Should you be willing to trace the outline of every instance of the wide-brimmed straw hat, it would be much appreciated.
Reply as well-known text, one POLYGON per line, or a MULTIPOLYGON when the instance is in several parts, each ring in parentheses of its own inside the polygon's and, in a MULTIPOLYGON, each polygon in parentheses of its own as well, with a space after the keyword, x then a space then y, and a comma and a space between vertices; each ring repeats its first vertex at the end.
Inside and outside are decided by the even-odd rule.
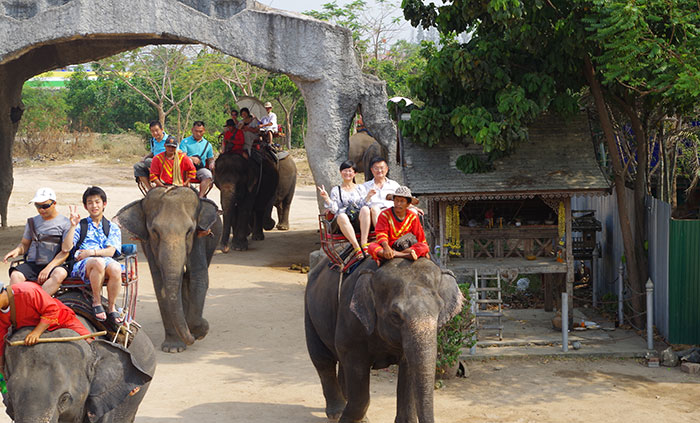
POLYGON ((392 202, 395 196, 407 198, 411 204, 415 205, 419 203, 418 198, 412 196, 411 190, 406 186, 400 186, 392 195, 391 193, 386 195, 386 199, 392 202))

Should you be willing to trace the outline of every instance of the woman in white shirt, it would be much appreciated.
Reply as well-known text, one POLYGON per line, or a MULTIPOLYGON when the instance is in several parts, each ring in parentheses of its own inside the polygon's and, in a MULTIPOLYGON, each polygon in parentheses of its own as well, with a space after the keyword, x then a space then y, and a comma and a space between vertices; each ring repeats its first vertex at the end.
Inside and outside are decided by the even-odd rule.
POLYGON ((335 215, 332 224, 337 227, 352 245, 357 256, 363 254, 361 246, 368 245, 368 239, 370 216, 370 211, 366 204, 369 196, 363 185, 359 185, 354 182, 356 171, 354 162, 349 160, 342 163, 340 167, 340 172, 342 179, 341 185, 333 187, 329 196, 323 186, 317 187, 320 195, 323 199, 327 210, 335 215), (357 240, 356 231, 361 228, 366 230, 360 230, 360 244, 357 240))
POLYGON ((239 123, 239 130, 243 131, 245 140, 244 149, 250 154, 252 146, 255 140, 255 139, 259 137, 259 122, 257 118, 250 113, 249 109, 244 107, 240 111, 241 119, 239 123))

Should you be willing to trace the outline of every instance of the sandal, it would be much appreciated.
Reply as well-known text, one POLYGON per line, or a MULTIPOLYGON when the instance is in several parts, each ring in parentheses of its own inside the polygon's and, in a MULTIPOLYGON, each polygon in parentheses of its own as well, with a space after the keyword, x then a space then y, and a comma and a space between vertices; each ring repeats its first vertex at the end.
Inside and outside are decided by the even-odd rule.
POLYGON ((92 305, 93 313, 97 321, 102 322, 106 321, 106 314, 105 310, 101 304, 97 305, 92 305), (105 318, 100 319, 97 314, 105 314, 105 318))
POLYGON ((122 318, 120 313, 116 311, 114 311, 107 314, 109 320, 115 324, 120 326, 123 322, 123 318, 122 318))

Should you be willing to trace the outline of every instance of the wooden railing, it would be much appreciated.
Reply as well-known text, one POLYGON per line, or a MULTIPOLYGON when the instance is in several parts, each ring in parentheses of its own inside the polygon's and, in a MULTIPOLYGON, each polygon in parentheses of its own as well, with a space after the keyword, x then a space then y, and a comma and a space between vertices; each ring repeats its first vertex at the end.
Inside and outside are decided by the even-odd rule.
POLYGON ((464 242, 462 254, 464 258, 499 258, 536 256, 534 257, 552 257, 556 249, 556 242, 558 235, 558 229, 556 225, 536 225, 530 226, 499 228, 478 228, 460 227, 460 235, 464 242))

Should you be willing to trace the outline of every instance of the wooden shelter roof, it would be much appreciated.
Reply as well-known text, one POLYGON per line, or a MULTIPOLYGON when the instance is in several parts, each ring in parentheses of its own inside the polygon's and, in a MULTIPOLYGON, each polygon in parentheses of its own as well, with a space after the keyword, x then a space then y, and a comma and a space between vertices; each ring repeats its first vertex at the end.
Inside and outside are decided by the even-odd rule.
POLYGON ((472 198, 531 197, 535 195, 554 196, 581 194, 603 195, 611 188, 607 178, 602 172, 595 156, 587 114, 583 113, 567 120, 551 115, 543 116, 529 127, 529 139, 519 145, 512 154, 494 162, 494 171, 482 173, 466 174, 456 168, 455 164, 458 157, 466 153, 483 155, 481 146, 472 144, 467 146, 454 141, 446 142, 430 147, 406 140, 404 144, 405 179, 414 194, 449 198, 453 195, 461 196, 467 194, 472 198))

